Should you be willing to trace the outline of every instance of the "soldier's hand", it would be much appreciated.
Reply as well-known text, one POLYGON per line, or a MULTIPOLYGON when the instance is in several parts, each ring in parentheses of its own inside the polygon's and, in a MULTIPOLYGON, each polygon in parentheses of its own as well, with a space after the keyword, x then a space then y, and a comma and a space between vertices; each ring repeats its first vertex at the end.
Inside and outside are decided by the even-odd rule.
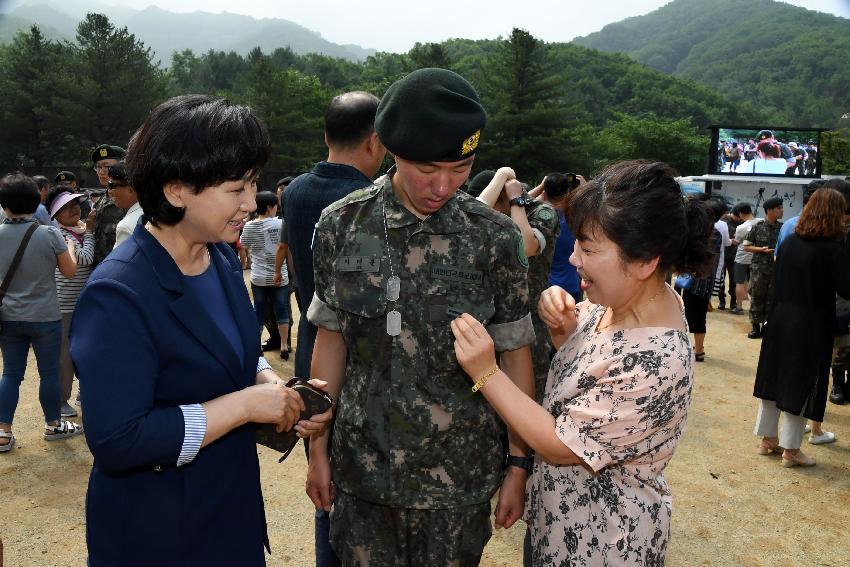
POLYGON ((523 191, 521 183, 515 179, 511 179, 505 183, 504 190, 509 200, 511 200, 522 195, 522 191, 523 191))
POLYGON ((502 483, 495 512, 495 524, 497 528, 510 528, 516 521, 522 517, 523 512, 527 474, 524 470, 514 467, 508 467, 506 475, 502 483))
POLYGON ((329 512, 335 496, 335 487, 332 480, 329 460, 326 454, 314 454, 311 448, 311 457, 309 460, 307 477, 305 489, 308 496, 316 508, 322 509, 329 512))
POLYGON ((458 362, 474 382, 496 366, 495 348, 491 337, 482 324, 466 312, 451 322, 451 329, 455 337, 454 348, 458 362))
POLYGON ((495 176, 501 177, 504 182, 511 179, 516 179, 516 175, 514 170, 509 167, 500 167, 496 172, 495 176))

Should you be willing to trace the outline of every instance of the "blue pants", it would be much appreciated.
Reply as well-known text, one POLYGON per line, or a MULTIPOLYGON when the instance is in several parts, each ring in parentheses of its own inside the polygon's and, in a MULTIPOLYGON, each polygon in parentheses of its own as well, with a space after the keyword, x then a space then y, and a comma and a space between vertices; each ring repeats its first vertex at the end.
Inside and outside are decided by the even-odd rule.
POLYGON ((273 308, 276 321, 278 325, 290 324, 289 301, 289 286, 282 286, 278 287, 270 286, 257 286, 252 283, 251 286, 254 302, 255 311, 260 331, 262 330, 269 303, 273 308))
POLYGON ((3 321, 0 333, 0 349, 2 349, 3 371, 0 381, 0 422, 12 424, 19 397, 19 388, 26 369, 29 349, 32 344, 40 377, 39 397, 46 423, 60 420, 60 397, 59 368, 61 341, 61 320, 47 322, 3 321))

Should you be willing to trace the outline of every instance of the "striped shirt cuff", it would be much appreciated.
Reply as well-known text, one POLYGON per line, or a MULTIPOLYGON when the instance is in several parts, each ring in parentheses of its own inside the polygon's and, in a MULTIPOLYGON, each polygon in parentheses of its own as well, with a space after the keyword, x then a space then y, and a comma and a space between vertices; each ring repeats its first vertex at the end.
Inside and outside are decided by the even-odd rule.
POLYGON ((177 463, 177 468, 193 461, 197 455, 201 447, 205 434, 207 425, 205 412, 201 404, 179 405, 184 417, 184 427, 185 433, 182 448, 177 463))
POLYGON ((266 359, 262 356, 260 356, 258 360, 256 373, 258 374, 264 370, 269 369, 273 368, 272 367, 266 359))

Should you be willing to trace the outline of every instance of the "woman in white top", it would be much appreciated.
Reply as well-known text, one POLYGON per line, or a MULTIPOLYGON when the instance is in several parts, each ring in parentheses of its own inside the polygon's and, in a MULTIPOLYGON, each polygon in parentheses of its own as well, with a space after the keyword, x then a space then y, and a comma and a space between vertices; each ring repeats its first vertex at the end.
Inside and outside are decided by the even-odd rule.
MULTIPOLYGON (((276 286, 274 282, 275 270, 275 258, 283 221, 277 217, 278 201, 274 193, 267 191, 261 191, 256 194, 257 212, 258 217, 245 225, 240 241, 243 248, 247 249, 251 262, 250 277, 252 293, 258 324, 258 332, 262 331, 264 318, 270 305, 272 305, 281 337, 287 337, 289 333, 290 318, 289 309, 289 280, 285 261, 281 267, 281 286, 276 286)), ((288 360, 290 351, 288 345, 281 344, 281 356, 284 360, 288 360)))

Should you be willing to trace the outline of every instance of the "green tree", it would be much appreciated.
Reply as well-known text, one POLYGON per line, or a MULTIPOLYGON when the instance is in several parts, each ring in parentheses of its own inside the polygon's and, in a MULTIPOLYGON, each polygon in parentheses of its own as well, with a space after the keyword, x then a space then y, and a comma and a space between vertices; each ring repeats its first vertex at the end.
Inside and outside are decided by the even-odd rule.
POLYGON ((567 130, 574 122, 561 96, 563 81, 553 66, 547 46, 526 31, 515 28, 507 39, 500 44, 488 62, 486 77, 481 81, 482 97, 489 114, 488 125, 482 137, 483 164, 493 168, 503 165, 512 165, 520 178, 538 179, 564 162, 567 155, 567 130))
POLYGON ((18 32, 11 44, 0 50, 0 90, 3 94, 3 103, 0 107, 0 116, 3 126, 0 130, 0 162, 11 167, 34 167, 38 169, 53 163, 67 153, 68 123, 56 110, 55 99, 63 94, 55 88, 55 80, 67 60, 67 51, 60 44, 46 40, 38 27, 33 25, 28 32, 18 32))
POLYGON ((820 150, 822 155, 822 170, 824 174, 831 175, 850 175, 850 128, 840 129, 841 130, 827 131, 822 133, 820 150))
POLYGON ((698 128, 688 120, 670 120, 651 116, 639 117, 622 114, 617 114, 614 121, 590 139, 585 140, 595 157, 592 169, 597 170, 612 162, 628 159, 643 159, 666 162, 676 169, 681 175, 697 175, 705 173, 707 154, 710 143, 710 137, 699 133, 698 128))
POLYGON ((249 105, 265 122, 269 129, 272 142, 272 155, 267 170, 290 174, 309 169, 315 162, 324 158, 327 151, 324 143, 323 113, 331 97, 315 77, 305 75, 294 69, 280 69, 268 58, 258 58, 250 67, 236 89, 227 94, 236 102, 249 105))
POLYGON ((417 42, 412 49, 407 53, 415 69, 424 68, 438 68, 451 69, 451 63, 447 52, 443 44, 431 43, 424 44, 417 42))
POLYGON ((62 110, 74 123, 80 157, 87 156, 91 148, 102 143, 125 145, 136 128, 142 123, 148 112, 166 97, 166 83, 164 74, 152 58, 152 52, 125 27, 118 29, 102 14, 89 13, 77 28, 77 45, 71 47, 73 51, 72 74, 65 76, 62 87, 68 94, 69 101, 62 110))

